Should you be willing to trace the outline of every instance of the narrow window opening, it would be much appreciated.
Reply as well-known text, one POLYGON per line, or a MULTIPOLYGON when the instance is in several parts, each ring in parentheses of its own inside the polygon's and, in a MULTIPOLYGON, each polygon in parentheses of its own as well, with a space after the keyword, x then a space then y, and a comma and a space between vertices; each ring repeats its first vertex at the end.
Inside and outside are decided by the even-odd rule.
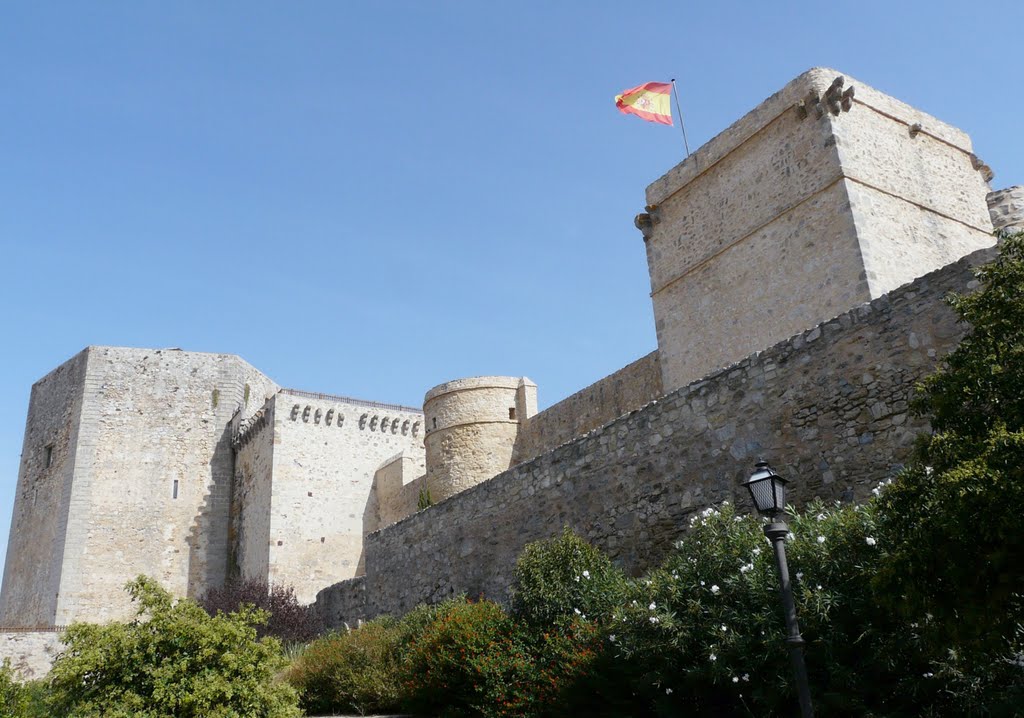
POLYGON ((515 420, 516 418, 516 411, 514 407, 509 407, 508 411, 510 420, 515 420))
POLYGON ((435 416, 432 421, 433 421, 433 428, 436 429, 437 427, 437 419, 435 416))
POLYGON ((51 444, 44 447, 44 451, 43 462, 44 468, 48 468, 52 465, 53 457, 53 445, 51 444))
POLYGON ((178 499, 179 480, 173 480, 172 493, 172 499, 178 499))
POLYGON ((325 537, 320 537, 320 541, 322 544, 325 543, 325 537))
POLYGON ((312 497, 313 495, 314 494, 310 491, 308 491, 307 494, 308 497, 312 497))
POLYGON ((277 546, 283 546, 283 542, 282 540, 278 540, 277 542, 277 546))

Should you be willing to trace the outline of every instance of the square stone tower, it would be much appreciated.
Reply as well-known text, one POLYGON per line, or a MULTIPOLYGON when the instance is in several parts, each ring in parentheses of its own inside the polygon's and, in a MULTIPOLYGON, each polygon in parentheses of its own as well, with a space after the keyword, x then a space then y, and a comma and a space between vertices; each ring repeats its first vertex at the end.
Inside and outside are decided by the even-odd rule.
POLYGON ((867 301, 994 242, 986 201, 988 170, 973 153, 970 138, 963 132, 834 70, 815 68, 799 76, 647 188, 647 212, 636 217, 646 244, 664 387, 669 392, 867 301))

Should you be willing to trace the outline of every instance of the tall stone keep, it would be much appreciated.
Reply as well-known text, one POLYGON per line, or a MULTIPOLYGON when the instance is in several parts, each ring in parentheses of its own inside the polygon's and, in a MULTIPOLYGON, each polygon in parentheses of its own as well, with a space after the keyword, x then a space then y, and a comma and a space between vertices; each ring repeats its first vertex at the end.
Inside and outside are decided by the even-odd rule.
POLYGON ((66 624, 74 620, 102 621, 123 618, 134 613, 123 584, 140 573, 152 576, 177 596, 195 596, 223 583, 228 571, 228 545, 232 468, 231 428, 233 416, 252 414, 278 386, 237 356, 166 350, 89 347, 38 381, 32 389, 0 603, 0 625, 25 628, 66 624))
POLYGON ((890 291, 994 241, 986 199, 988 168, 973 154, 970 138, 963 132, 833 70, 818 68, 802 74, 647 188, 647 211, 636 218, 646 243, 664 389, 675 389, 890 291))
POLYGON ((454 380, 437 386, 426 393, 423 407, 428 430, 424 438, 426 457, 426 485, 434 501, 440 501, 490 478, 510 468, 521 422, 537 413, 536 385, 525 378, 486 376, 454 380))

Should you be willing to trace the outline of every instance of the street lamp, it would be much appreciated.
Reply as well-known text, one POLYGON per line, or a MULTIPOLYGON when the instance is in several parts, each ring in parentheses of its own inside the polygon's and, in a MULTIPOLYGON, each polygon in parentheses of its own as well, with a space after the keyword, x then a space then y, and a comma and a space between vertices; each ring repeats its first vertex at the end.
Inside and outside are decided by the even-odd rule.
POLYGON ((780 579, 782 601, 788 634, 786 639, 796 680, 802 718, 811 718, 813 714, 806 668, 803 655, 804 640, 800 634, 790 580, 785 550, 785 538, 789 531, 788 526, 777 517, 785 513, 786 480, 777 474, 763 460, 756 464, 754 472, 744 484, 749 490, 757 511, 771 520, 764 527, 764 533, 773 545, 780 579))

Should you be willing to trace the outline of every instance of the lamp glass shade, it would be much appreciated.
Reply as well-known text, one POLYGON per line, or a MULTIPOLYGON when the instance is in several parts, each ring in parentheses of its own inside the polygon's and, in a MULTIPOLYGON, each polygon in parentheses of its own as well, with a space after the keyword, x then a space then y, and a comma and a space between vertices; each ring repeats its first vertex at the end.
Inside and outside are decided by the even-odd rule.
POLYGON ((744 485, 748 488, 756 508, 759 513, 772 516, 783 512, 786 504, 785 487, 787 481, 777 474, 764 462, 759 462, 756 466, 755 471, 744 485))

